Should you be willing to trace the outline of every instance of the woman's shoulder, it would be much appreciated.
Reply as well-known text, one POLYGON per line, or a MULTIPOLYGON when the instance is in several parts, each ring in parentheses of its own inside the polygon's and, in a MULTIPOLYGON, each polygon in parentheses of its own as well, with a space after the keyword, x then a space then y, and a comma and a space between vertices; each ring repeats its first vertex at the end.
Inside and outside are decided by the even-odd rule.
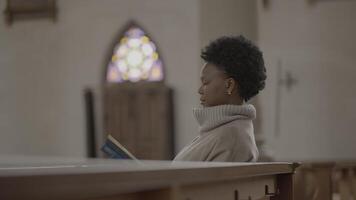
POLYGON ((241 126, 237 126, 232 123, 230 123, 225 125, 220 127, 221 128, 214 130, 217 131, 216 136, 216 142, 219 143, 223 142, 224 143, 234 146, 240 143, 248 143, 252 142, 253 139, 254 141, 253 131, 253 127, 247 124, 243 126, 242 127, 240 123, 239 125, 241 126))
POLYGON ((225 136, 224 137, 240 135, 245 135, 251 132, 253 133, 253 126, 252 121, 246 120, 237 120, 225 124, 215 129, 218 132, 225 136))

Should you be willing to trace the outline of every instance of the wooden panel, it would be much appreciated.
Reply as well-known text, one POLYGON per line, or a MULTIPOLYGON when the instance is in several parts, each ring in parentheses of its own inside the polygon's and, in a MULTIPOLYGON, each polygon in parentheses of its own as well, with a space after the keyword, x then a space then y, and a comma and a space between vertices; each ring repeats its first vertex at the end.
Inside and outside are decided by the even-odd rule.
POLYGON ((354 169, 356 165, 354 162, 309 162, 304 164, 296 170, 294 186, 295 191, 294 196, 295 199, 314 200, 331 200, 335 199, 346 200, 355 199, 355 184, 354 180, 355 178, 354 169))
POLYGON ((275 189, 276 182, 275 177, 271 176, 263 176, 261 177, 257 177, 227 181, 213 183, 194 185, 184 186, 181 190, 183 199, 188 200, 196 200, 200 199, 209 200, 217 200, 215 199, 224 200, 244 200, 253 199, 251 200, 260 199, 269 199, 269 197, 266 193, 266 185, 269 189, 269 191, 275 193, 276 187, 275 189))
POLYGON ((96 198, 94 199, 89 199, 92 200, 144 200, 177 200, 175 192, 174 194, 174 189, 170 188, 166 189, 162 189, 158 190, 147 191, 132 193, 122 194, 113 196, 96 198))
POLYGON ((54 22, 56 19, 56 15, 57 11, 56 2, 55 0, 7 0, 7 2, 6 9, 4 13, 6 17, 6 21, 8 25, 10 25, 16 20, 32 19, 39 18, 51 18, 54 22))
POLYGON ((152 159, 157 160, 170 160, 173 156, 173 145, 172 106, 171 90, 163 85, 155 84, 110 84, 105 87, 104 98, 104 114, 105 112, 104 125, 105 133, 110 133, 132 153, 138 158, 148 160, 152 159))
POLYGON ((293 200, 293 176, 292 176, 289 174, 281 174, 277 175, 277 188, 276 195, 271 196, 271 200, 293 200))
POLYGON ((295 179, 295 193, 294 195, 295 199, 316 200, 332 200, 332 178, 331 180, 333 168, 334 167, 333 163, 323 163, 318 164, 316 163, 314 164, 305 164, 300 167, 296 172, 295 179))

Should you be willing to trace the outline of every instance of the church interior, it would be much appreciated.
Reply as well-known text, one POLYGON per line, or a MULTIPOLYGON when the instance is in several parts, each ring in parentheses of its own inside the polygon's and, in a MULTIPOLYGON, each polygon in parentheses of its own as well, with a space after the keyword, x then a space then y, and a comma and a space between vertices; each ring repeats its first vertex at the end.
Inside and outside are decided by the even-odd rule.
POLYGON ((355 0, 152 0, 148 1, 136 0, 0 0, 0 129, 0 199, 176 199, 188 200, 199 199, 264 200, 270 199, 301 200, 356 200, 356 136, 353 124, 356 117, 356 83, 356 51, 355 0), (171 161, 179 151, 197 136, 198 125, 193 116, 192 109, 199 106, 199 89, 201 68, 205 64, 200 57, 201 51, 209 42, 219 37, 242 35, 256 44, 262 52, 267 72, 266 88, 248 102, 256 107, 257 117, 253 122, 255 138, 260 157, 256 163, 182 163, 172 166, 171 161), (109 159, 101 149, 108 136, 112 136, 139 160, 139 164, 130 161, 109 159))

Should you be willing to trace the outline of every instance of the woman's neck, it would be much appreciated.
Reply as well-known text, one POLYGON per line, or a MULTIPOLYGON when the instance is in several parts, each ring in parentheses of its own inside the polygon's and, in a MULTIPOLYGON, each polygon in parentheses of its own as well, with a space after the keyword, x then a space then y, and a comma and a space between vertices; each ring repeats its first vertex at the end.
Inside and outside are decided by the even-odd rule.
POLYGON ((244 101, 240 96, 231 96, 231 98, 229 98, 227 104, 236 105, 241 105, 245 102, 244 101))

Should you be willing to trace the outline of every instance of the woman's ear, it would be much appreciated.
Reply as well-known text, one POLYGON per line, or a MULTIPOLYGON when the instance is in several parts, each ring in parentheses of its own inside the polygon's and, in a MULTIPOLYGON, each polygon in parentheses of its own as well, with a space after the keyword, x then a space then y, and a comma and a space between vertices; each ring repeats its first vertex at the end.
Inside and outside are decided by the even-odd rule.
POLYGON ((227 91, 227 92, 230 96, 235 89, 236 86, 237 88, 237 84, 236 81, 232 78, 228 78, 227 80, 226 78, 225 84, 227 91))

